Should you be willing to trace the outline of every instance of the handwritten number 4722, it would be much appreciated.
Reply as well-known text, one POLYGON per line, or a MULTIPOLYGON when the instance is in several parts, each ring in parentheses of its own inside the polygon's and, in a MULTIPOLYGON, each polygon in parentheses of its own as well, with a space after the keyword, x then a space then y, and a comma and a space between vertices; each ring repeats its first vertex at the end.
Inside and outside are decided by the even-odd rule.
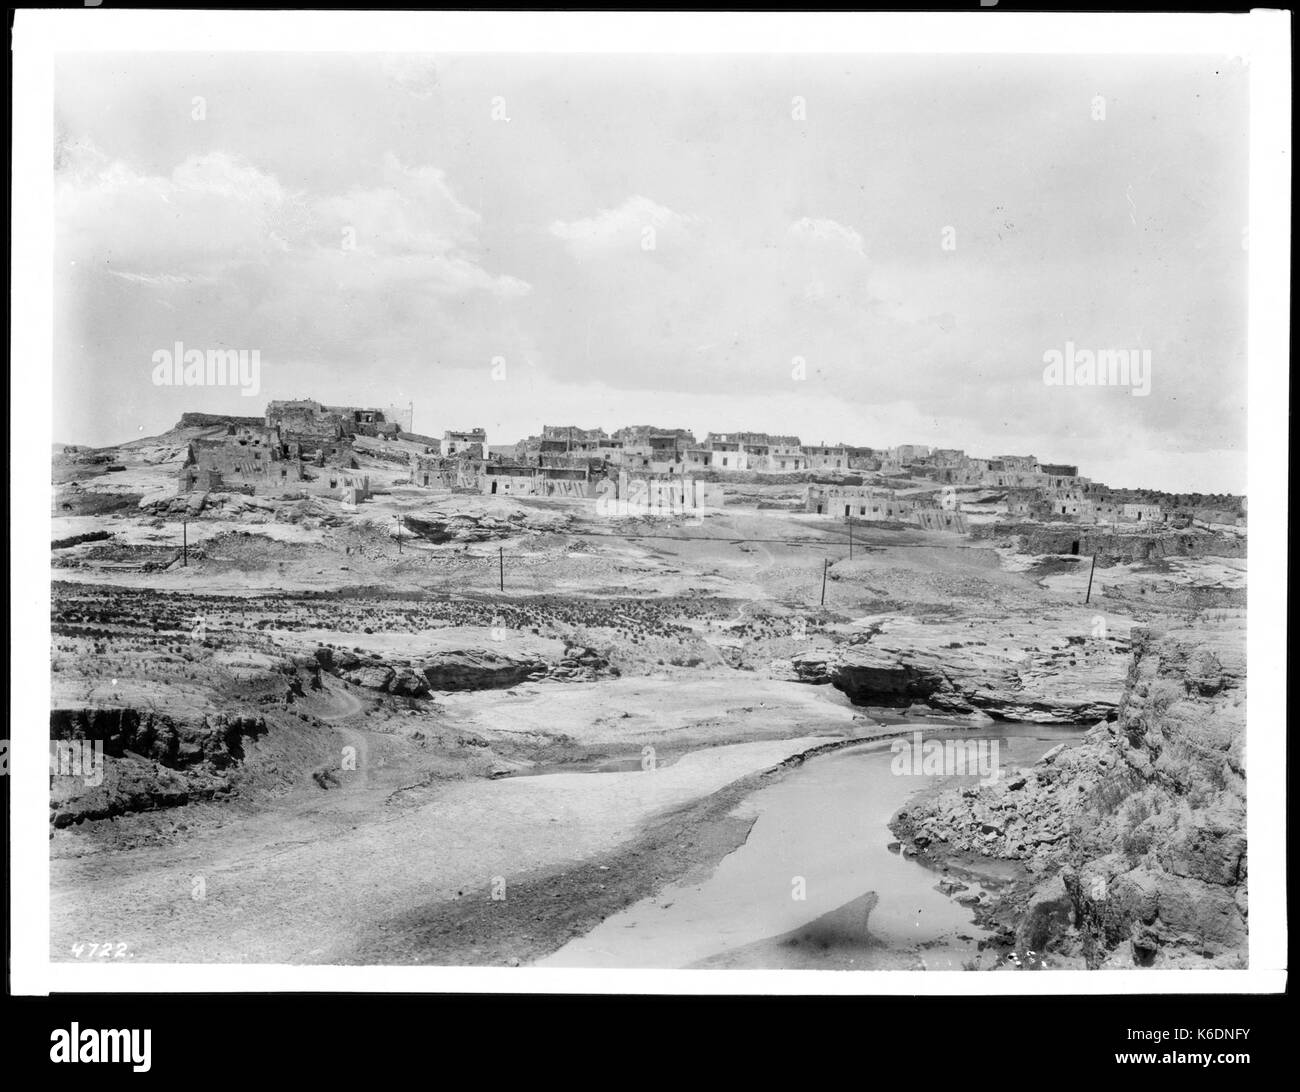
POLYGON ((126 942, 97 944, 93 943, 88 944, 79 942, 71 947, 72 954, 78 958, 84 957, 89 958, 122 958, 126 956, 128 946, 126 942))

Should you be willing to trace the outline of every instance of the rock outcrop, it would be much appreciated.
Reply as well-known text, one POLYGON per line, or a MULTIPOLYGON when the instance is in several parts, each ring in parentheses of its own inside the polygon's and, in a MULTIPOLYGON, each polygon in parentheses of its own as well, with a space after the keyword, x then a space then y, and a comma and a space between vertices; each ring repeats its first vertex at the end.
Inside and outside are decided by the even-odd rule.
POLYGON ((1215 642, 1212 632, 1157 635, 1135 630, 1132 663, 1117 721, 1097 724, 1078 746, 1054 748, 1033 767, 979 788, 950 789, 901 811, 892 825, 902 841, 937 861, 955 853, 1020 861, 1031 879, 1008 892, 991 911, 988 920, 1015 921, 1009 932, 1018 949, 1080 956, 1087 966, 1245 966, 1247 917, 1244 738, 1244 656, 1238 639, 1215 642))
POLYGON ((99 820, 132 813, 156 811, 229 796, 235 789, 228 775, 202 767, 178 771, 163 767, 153 762, 128 756, 121 760, 106 757, 100 784, 88 784, 80 777, 52 777, 50 800, 50 824, 58 830, 89 820, 99 820))
POLYGON ((437 510, 427 510, 418 515, 403 516, 403 526, 412 534, 434 544, 479 542, 530 533, 561 531, 573 521, 568 513, 529 511, 520 508, 501 514, 483 510, 445 512, 437 510))
POLYGON ((1055 641, 1046 651, 1018 648, 995 649, 983 642, 941 644, 905 618, 885 622, 867 638, 850 645, 804 651, 791 659, 794 675, 803 682, 833 684, 857 704, 904 708, 920 704, 941 713, 966 714, 978 711, 997 719, 1043 723, 1089 723, 1114 717, 1123 688, 1116 647, 1127 647, 1123 641, 1068 636, 1055 641))
POLYGON ((50 740, 55 741, 86 741, 102 743, 104 755, 121 758, 129 752, 173 769, 183 769, 203 762, 220 770, 243 757, 243 740, 264 735, 267 729, 264 717, 217 715, 211 718, 204 716, 196 723, 187 723, 164 714, 130 708, 99 708, 95 709, 54 709, 50 715, 50 740))
POLYGON ((476 648, 446 651, 421 660, 417 668, 387 664, 376 658, 365 658, 353 652, 322 647, 315 651, 314 666, 354 685, 398 696, 421 698, 434 691, 458 691, 509 688, 523 682, 550 679, 561 681, 582 681, 617 672, 596 649, 580 646, 567 646, 559 662, 553 663, 534 655, 476 648))
POLYGON ((549 670, 544 660, 478 649, 471 649, 444 653, 424 663, 422 670, 430 689, 445 691, 506 688, 533 678, 544 678, 549 670))
POLYGON ((50 820, 57 829, 87 820, 173 807, 224 796, 232 791, 231 771, 244 758, 244 740, 266 734, 265 718, 219 714, 189 724, 163 714, 129 708, 57 709, 51 712, 50 820), (99 750, 92 758, 84 749, 63 751, 60 746, 74 748, 81 743, 99 750))

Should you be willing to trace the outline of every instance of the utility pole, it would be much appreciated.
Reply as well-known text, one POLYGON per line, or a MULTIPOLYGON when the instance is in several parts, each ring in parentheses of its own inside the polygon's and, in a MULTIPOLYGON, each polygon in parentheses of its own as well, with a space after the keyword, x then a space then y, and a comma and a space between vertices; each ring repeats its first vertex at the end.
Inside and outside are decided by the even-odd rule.
POLYGON ((1093 579, 1093 575, 1095 571, 1096 553, 1094 552, 1092 556, 1092 560, 1087 591, 1085 599, 1085 604, 1089 603, 1093 579))
POLYGON ((503 547, 499 547, 499 590, 503 592, 504 590, 504 570, 503 547))
POLYGON ((187 536, 187 520, 182 520, 183 546, 183 567, 187 567, 188 563, 187 536))
POLYGON ((827 574, 829 564, 829 560, 828 558, 824 560, 823 580, 821 594, 821 605, 824 606, 827 574))

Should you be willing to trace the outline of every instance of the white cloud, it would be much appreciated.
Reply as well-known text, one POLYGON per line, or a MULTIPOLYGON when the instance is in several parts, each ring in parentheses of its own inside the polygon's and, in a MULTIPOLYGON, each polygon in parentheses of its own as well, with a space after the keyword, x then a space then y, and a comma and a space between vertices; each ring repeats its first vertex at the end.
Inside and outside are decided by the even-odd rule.
POLYGON ((384 76, 396 87, 418 99, 427 99, 432 97, 439 85, 439 68, 427 54, 390 54, 382 56, 381 65, 384 76))
POLYGON ((167 176, 144 174, 119 161, 110 161, 93 147, 67 148, 55 181, 55 215, 60 255, 98 269, 147 277, 212 274, 230 261, 260 261, 277 248, 273 234, 294 217, 299 196, 288 193, 276 179, 222 152, 188 157, 167 176))
POLYGON ((652 228, 657 235, 665 230, 684 229, 697 222, 697 217, 680 214, 640 194, 629 198, 616 208, 601 210, 592 216, 571 221, 555 220, 549 227, 550 233, 568 244, 571 251, 580 255, 617 247, 640 247, 645 229, 652 228))
POLYGON ((256 346, 269 367, 277 360, 316 360, 323 373, 381 359, 392 373, 421 371, 435 360, 448 367, 484 367, 496 353, 517 359, 526 339, 517 331, 511 308, 532 290, 527 280, 485 267, 480 215, 457 198, 441 169, 427 165, 405 166, 392 154, 375 163, 375 183, 339 193, 312 194, 290 190, 271 174, 238 158, 217 152, 187 157, 166 174, 147 173, 86 146, 64 148, 56 178, 56 253, 69 271, 68 292, 61 295, 60 352, 70 366, 120 369, 127 383, 140 381, 139 362, 178 337, 191 344, 256 346))
POLYGON ((791 224, 788 233, 796 239, 823 242, 831 242, 841 245, 850 251, 865 257, 863 239, 857 231, 830 219, 818 219, 805 217, 791 224))

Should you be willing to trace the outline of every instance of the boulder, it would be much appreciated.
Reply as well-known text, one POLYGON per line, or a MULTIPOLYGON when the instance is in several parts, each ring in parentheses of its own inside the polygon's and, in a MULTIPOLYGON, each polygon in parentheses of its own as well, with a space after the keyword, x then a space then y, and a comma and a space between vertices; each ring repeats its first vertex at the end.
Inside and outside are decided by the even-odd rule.
POLYGON ((548 666, 544 661, 478 649, 445 652, 424 663, 421 669, 430 689, 438 691, 472 690, 510 687, 527 680, 529 676, 537 672, 545 672, 548 666))
POLYGON ((343 674, 343 678, 348 682, 354 685, 379 691, 387 691, 396 674, 394 669, 385 665, 359 667, 343 674))
POLYGON ((397 672, 389 684, 388 691, 396 696, 421 697, 429 693, 430 687, 427 679, 424 675, 408 669, 404 669, 397 672))
POLYGON ((1036 888, 1031 896, 1016 932, 1016 950, 1041 952, 1049 950, 1054 942, 1059 940, 1073 923, 1074 906, 1061 875, 1057 874, 1036 888))

